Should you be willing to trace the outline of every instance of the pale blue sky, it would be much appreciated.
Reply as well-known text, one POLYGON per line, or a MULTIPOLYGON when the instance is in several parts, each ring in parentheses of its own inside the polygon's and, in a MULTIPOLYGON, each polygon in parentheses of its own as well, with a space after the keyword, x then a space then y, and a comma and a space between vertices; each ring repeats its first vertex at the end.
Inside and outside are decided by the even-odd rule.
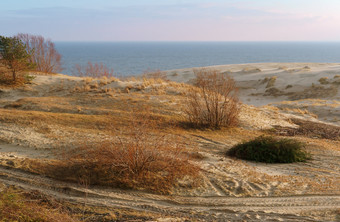
POLYGON ((57 41, 340 41, 340 0, 334 0, 189 0, 44 0, 0 0, 0 35, 12 36, 20 32, 26 33, 39 34, 57 41))

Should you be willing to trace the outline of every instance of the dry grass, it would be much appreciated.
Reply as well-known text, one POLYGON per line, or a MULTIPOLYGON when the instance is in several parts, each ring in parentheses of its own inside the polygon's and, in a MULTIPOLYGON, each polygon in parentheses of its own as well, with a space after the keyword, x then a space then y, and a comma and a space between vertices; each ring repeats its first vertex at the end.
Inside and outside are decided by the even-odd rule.
POLYGON ((241 70, 243 71, 241 72, 252 73, 262 72, 263 71, 259 68, 253 67, 247 67, 241 70))
POLYGON ((15 187, 10 187, 0 192, 0 221, 17 221, 62 222, 91 221, 148 221, 161 216, 156 213, 147 212, 143 212, 131 209, 115 208, 101 207, 85 206, 82 204, 73 204, 66 202, 61 202, 51 197, 36 191, 27 192, 15 187))
POLYGON ((266 89, 266 90, 264 94, 264 96, 276 96, 274 97, 278 96, 281 96, 285 94, 284 92, 274 87, 273 87, 266 89))
POLYGON ((143 72, 143 78, 152 79, 161 79, 166 81, 168 80, 167 77, 166 72, 163 72, 160 70, 159 69, 155 70, 148 69, 143 72))
POLYGON ((268 80, 266 87, 266 88, 270 88, 274 86, 277 78, 277 76, 274 76, 269 79, 268 80))
POLYGON ((320 85, 315 85, 313 84, 312 86, 308 88, 303 91, 294 93, 291 95, 290 95, 289 99, 294 100, 306 99, 313 98, 327 98, 332 97, 337 95, 338 91, 337 87, 332 86, 328 88, 320 85))
POLYGON ((316 118, 317 118, 319 117, 315 114, 306 109, 295 108, 291 108, 283 107, 282 110, 289 113, 294 113, 299 114, 305 116, 310 116, 316 118))
POLYGON ((275 127, 275 133, 279 135, 290 136, 306 136, 312 138, 328 139, 335 140, 339 140, 340 138, 340 127, 335 126, 322 123, 313 122, 299 119, 292 119, 292 122, 300 126, 298 127, 300 128, 295 128, 281 127, 279 126, 275 127))
POLYGON ((17 88, 23 86, 23 85, 31 82, 31 79, 35 77, 33 77, 25 72, 24 74, 23 72, 17 73, 16 79, 14 82, 13 79, 12 74, 6 68, 2 67, 0 67, 0 85, 1 87, 10 88, 17 88))
POLYGON ((163 127, 157 118, 148 114, 139 112, 132 112, 130 118, 128 125, 124 127, 114 125, 113 134, 111 140, 105 141, 100 144, 78 148, 66 153, 67 158, 57 161, 47 163, 40 163, 36 162, 34 168, 42 173, 57 179, 67 180, 77 182, 84 180, 91 184, 97 184, 130 189, 140 189, 147 190, 158 193, 170 193, 172 188, 175 186, 178 180, 188 176, 194 182, 190 185, 194 186, 197 181, 199 168, 191 163, 188 156, 183 151, 185 147, 178 136, 170 135, 163 132, 163 127))
POLYGON ((71 216, 62 205, 50 199, 34 196, 34 193, 25 193, 21 191, 14 188, 7 188, 0 193, 0 221, 30 221, 53 222, 63 222, 80 221, 76 218, 71 216))
POLYGON ((329 84, 330 83, 328 79, 328 77, 323 77, 318 80, 320 83, 321 84, 326 85, 324 84, 329 84))

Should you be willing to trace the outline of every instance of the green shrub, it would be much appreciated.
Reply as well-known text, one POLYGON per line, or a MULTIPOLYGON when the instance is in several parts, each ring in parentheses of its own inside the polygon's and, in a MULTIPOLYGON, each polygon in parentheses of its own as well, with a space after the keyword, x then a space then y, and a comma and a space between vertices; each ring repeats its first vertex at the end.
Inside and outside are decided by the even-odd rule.
POLYGON ((26 74, 25 76, 24 74, 25 83, 29 83, 28 84, 32 83, 32 81, 37 77, 32 75, 26 74))
POLYGON ((282 163, 303 162, 310 159, 310 154, 304 150, 305 144, 295 140, 291 139, 279 139, 269 136, 261 136, 250 141, 243 143, 237 145, 231 148, 227 153, 227 155, 242 159, 268 163, 282 163))

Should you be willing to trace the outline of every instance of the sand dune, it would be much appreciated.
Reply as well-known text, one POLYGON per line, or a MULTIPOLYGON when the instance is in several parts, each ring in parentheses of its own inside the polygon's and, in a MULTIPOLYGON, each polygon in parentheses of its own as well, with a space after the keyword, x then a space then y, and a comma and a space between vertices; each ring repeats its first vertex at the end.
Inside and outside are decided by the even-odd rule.
POLYGON ((200 167, 202 172, 202 182, 200 186, 190 189, 185 185, 188 181, 180 181, 184 185, 175 188, 170 196, 156 195, 141 191, 125 191, 100 187, 91 187, 87 192, 80 185, 54 181, 43 176, 15 170, 17 168, 30 171, 27 159, 56 159, 56 149, 66 149, 80 141, 85 141, 90 144, 98 143, 110 135, 102 125, 107 115, 117 116, 115 122, 126 117, 127 104, 149 104, 158 114, 173 118, 179 118, 183 95, 188 86, 181 83, 191 83, 194 77, 193 68, 166 71, 167 78, 174 81, 133 79, 123 81, 115 79, 96 79, 72 77, 64 75, 43 76, 38 74, 31 85, 15 89, 2 88, 0 92, 0 176, 0 182, 9 185, 18 185, 29 190, 37 190, 68 201, 80 203, 84 200, 83 193, 91 193, 86 201, 97 206, 121 207, 132 210, 147 211, 163 217, 155 216, 155 220, 162 221, 207 220, 284 221, 332 221, 339 219, 340 171, 340 140, 313 136, 296 135, 296 138, 308 144, 308 151, 312 153, 313 159, 305 163, 277 164, 272 165, 232 159, 224 155, 225 151, 237 143, 250 139, 278 126, 282 129, 296 129, 301 127, 294 119, 312 121, 316 124, 326 123, 340 126, 340 95, 338 91, 340 84, 340 64, 298 63, 269 63, 261 64, 224 65, 211 67, 231 76, 236 80, 242 105, 239 127, 218 132, 195 130, 191 131, 179 130, 182 139, 187 142, 186 152, 199 154, 203 157, 192 161, 200 167))
MULTIPOLYGON (((227 65, 207 67, 208 68, 216 69, 233 77, 236 81, 239 88, 240 97, 243 103, 258 107, 267 105, 271 105, 279 108, 281 112, 291 114, 314 117, 315 114, 320 120, 339 125, 340 123, 340 94, 339 90, 340 84, 340 63, 331 63, 327 64, 321 63, 264 63, 262 64, 251 64, 227 65)), ((189 82, 194 78, 193 69, 188 69, 172 70, 166 72, 170 80, 181 82, 189 82)))

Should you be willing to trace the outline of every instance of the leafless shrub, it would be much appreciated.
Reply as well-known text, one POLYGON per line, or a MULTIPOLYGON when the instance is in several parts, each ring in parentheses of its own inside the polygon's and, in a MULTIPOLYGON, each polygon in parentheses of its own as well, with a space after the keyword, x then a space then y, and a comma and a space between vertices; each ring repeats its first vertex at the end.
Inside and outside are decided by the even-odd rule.
POLYGON ((26 45, 27 51, 32 52, 30 58, 30 62, 36 65, 34 70, 48 73, 57 73, 62 71, 61 60, 61 56, 55 48, 55 44, 49 39, 46 39, 42 36, 19 33, 16 37, 18 38, 26 45))
POLYGON ((82 66, 78 64, 76 64, 73 70, 73 72, 76 76, 85 77, 99 78, 102 77, 110 78, 113 77, 114 73, 114 70, 109 68, 101 63, 93 63, 89 61, 86 66, 82 66))
POLYGON ((186 95, 187 99, 186 107, 184 110, 188 120, 191 124, 197 127, 207 127, 216 128, 232 126, 236 125, 238 121, 239 107, 239 102, 237 94, 237 89, 235 85, 235 81, 230 77, 219 72, 219 71, 211 69, 195 69, 194 73, 196 77, 195 82, 195 87, 188 91, 186 95))

